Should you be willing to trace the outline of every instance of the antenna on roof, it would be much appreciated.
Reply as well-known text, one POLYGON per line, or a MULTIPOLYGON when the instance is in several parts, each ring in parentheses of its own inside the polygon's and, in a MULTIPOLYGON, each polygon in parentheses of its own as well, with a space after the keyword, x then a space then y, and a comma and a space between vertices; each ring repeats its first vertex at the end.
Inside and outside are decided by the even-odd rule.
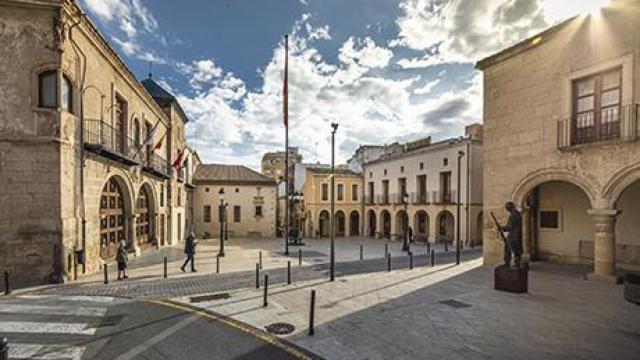
POLYGON ((148 64, 149 65, 149 69, 148 78, 151 79, 152 77, 152 63, 150 60, 148 64))

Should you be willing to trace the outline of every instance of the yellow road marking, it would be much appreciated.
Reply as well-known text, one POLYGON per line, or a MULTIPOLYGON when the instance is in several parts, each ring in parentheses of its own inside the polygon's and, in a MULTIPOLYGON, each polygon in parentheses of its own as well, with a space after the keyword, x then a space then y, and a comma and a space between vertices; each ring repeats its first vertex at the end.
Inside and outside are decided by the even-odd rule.
POLYGON ((300 360, 316 360, 321 357, 311 357, 299 349, 290 345, 282 339, 260 330, 254 327, 233 319, 227 316, 216 314, 212 312, 197 308, 184 304, 169 300, 150 300, 146 302, 176 309, 201 316, 205 318, 223 323, 233 328, 253 336, 290 354, 300 360))

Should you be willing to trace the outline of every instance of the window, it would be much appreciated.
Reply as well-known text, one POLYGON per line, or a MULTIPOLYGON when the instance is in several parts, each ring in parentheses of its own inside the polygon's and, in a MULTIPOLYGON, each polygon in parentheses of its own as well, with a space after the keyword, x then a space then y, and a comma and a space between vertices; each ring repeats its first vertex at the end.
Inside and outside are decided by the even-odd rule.
POLYGON ((382 196, 382 204, 388 204, 389 202, 389 181, 387 180, 383 180, 382 183, 382 189, 383 187, 382 196))
POLYGON ((262 207, 263 206, 258 205, 256 206, 255 207, 255 216, 257 217, 261 217, 263 216, 262 207))
POLYGON ((401 166, 400 168, 400 172, 403 173, 404 171, 404 166, 401 166))
POLYGON ((56 91, 57 83, 57 71, 47 71, 39 74, 39 106, 49 108, 57 108, 57 89, 56 91))
POLYGON ((177 192, 177 205, 180 206, 181 206, 181 200, 182 196, 180 195, 182 194, 181 187, 178 187, 177 192))
POLYGON ((356 184, 352 184, 351 194, 351 198, 353 202, 358 201, 358 185, 356 184))
POLYGON ((443 166, 447 166, 448 164, 448 158, 444 158, 443 161, 443 166))
POLYGON ((445 203, 449 203, 452 201, 451 180, 451 172, 444 172, 440 173, 440 189, 441 195, 439 201, 445 203))
POLYGON ((234 213, 234 221, 235 223, 239 223, 241 220, 241 207, 237 205, 233 207, 234 213))
POLYGON ((209 192, 209 188, 207 186, 205 189, 205 192, 209 193, 207 192, 209 192))
POLYGON ((337 200, 339 201, 343 201, 344 199, 344 185, 342 184, 337 184, 337 200))
POLYGON ((235 188, 235 192, 238 193, 239 193, 239 188, 235 188))
POLYGON ((424 169, 424 164, 422 161, 419 165, 419 169, 422 170, 424 169))
POLYGON ((551 230, 560 230, 561 226, 560 225, 560 214, 559 210, 539 210, 539 225, 540 229, 551 230))
POLYGON ((406 178, 399 178, 398 181, 398 195, 401 201, 402 199, 406 193, 407 189, 406 187, 407 185, 406 178))
POLYGON ((66 111, 72 112, 72 84, 69 78, 65 75, 63 75, 62 89, 61 90, 62 109, 66 111))
POLYGON ((372 178, 373 174, 372 172, 369 172, 369 177, 372 178))
POLYGON ((211 221, 211 206, 209 205, 205 205, 203 210, 204 218, 204 222, 206 223, 210 223, 211 221))
POLYGON ((321 192, 322 190, 321 196, 323 201, 327 201, 329 197, 328 192, 328 184, 324 183, 326 184, 322 184, 322 187, 321 192))
POLYGON ((160 206, 163 207, 164 205, 164 185, 163 183, 160 187, 160 206))
POLYGON ((134 119, 133 126, 133 131, 134 143, 137 151, 137 148, 138 150, 141 144, 140 137, 140 125, 138 119, 134 119))
POLYGON ((387 174, 387 169, 383 169, 385 170, 383 172, 385 177, 387 174))
POLYGON ((621 70, 619 68, 573 81, 573 121, 572 126, 574 135, 572 139, 573 144, 577 144, 614 139, 620 137, 620 114, 621 92, 621 70))

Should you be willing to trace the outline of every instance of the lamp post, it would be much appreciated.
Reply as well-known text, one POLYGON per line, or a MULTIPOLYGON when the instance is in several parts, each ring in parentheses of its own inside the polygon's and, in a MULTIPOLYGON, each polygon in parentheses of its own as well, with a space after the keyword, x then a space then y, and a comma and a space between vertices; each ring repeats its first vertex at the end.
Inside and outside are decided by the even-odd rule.
POLYGON ((457 183, 456 206, 456 264, 459 265, 460 263, 460 204, 460 198, 461 176, 461 160, 465 155, 465 151, 459 151, 457 159, 457 183))
POLYGON ((338 127, 338 123, 331 123, 332 130, 331 135, 331 179, 330 183, 331 191, 331 201, 330 228, 330 282, 335 280, 335 211, 335 165, 335 134, 338 127))
POLYGON ((219 208, 219 212, 220 234, 220 245, 219 249, 218 256, 223 257, 225 256, 224 250, 225 230, 224 232, 225 218, 225 211, 224 196, 225 198, 224 188, 221 188, 218 194, 219 194, 220 203, 219 208))
POLYGON ((404 229, 403 244, 402 251, 409 251, 408 236, 408 197, 409 197, 406 191, 402 194, 402 202, 404 206, 404 229))

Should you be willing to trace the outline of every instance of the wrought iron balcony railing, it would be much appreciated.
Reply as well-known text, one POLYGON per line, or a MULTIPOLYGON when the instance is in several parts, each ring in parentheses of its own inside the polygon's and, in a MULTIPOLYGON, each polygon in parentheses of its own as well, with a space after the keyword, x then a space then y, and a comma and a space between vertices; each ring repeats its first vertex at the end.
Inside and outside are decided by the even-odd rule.
POLYGON ((597 123, 594 119, 587 119, 590 121, 580 121, 576 118, 566 119, 559 120, 557 126, 557 145, 558 149, 565 149, 574 146, 605 141, 617 140, 628 141, 633 141, 638 138, 639 104, 630 104, 617 108, 610 108, 603 110, 597 123))
POLYGON ((129 137, 122 131, 99 119, 85 119, 84 126, 84 145, 86 149, 93 152, 118 161, 131 165, 140 163, 135 159, 137 156, 137 149, 133 139, 129 137))

